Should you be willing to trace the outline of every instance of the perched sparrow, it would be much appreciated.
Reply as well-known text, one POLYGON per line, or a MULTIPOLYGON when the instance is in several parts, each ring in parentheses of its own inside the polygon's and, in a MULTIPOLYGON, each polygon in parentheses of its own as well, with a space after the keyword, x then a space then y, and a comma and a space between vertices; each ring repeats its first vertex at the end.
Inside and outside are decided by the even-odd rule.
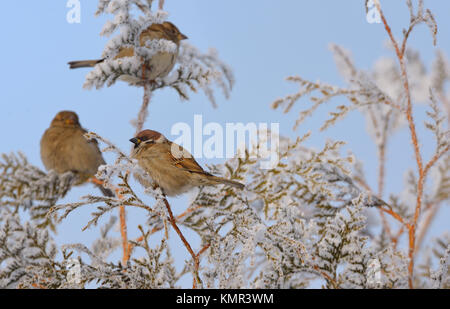
MULTIPOLYGON (((177 45, 177 49, 176 53, 160 52, 153 56, 149 63, 146 64, 146 79, 152 81, 156 79, 157 77, 162 78, 168 75, 174 66, 177 58, 180 41, 187 39, 187 36, 181 33, 175 25, 169 22, 165 22, 161 24, 153 24, 142 32, 140 35, 140 45, 145 47, 145 43, 149 40, 160 39, 164 39, 172 41, 177 45)), ((93 67, 97 64, 102 62, 106 59, 101 59, 97 60, 72 61, 68 63, 71 69, 86 67, 93 67)), ((133 47, 122 47, 114 59, 118 59, 126 57, 130 57, 135 55, 133 47)), ((136 82, 136 78, 129 76, 122 76, 121 79, 128 82, 136 82)))
MULTIPOLYGON (((79 179, 78 185, 83 183, 96 174, 99 166, 105 164, 105 162, 95 140, 88 141, 84 136, 87 131, 81 127, 76 113, 69 111, 60 111, 54 118, 42 137, 40 144, 41 158, 47 170, 54 170, 57 174, 62 174, 70 171, 75 173, 79 179)), ((111 190, 104 188, 101 184, 96 184, 105 196, 114 196, 111 190)))
POLYGON ((244 185, 238 182, 233 181, 215 176, 203 170, 202 168, 183 147, 169 141, 161 133, 151 130, 144 130, 135 137, 129 140, 135 144, 131 157, 137 159, 139 164, 152 178, 167 196, 175 196, 186 192, 195 187, 199 186, 223 184, 229 185, 239 189, 243 189, 244 185))

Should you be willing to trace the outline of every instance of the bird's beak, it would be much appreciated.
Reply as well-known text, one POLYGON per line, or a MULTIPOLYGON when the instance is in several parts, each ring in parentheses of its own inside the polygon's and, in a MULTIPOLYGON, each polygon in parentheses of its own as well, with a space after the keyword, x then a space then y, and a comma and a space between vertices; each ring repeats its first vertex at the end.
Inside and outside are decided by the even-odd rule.
POLYGON ((65 122, 66 124, 71 125, 75 124, 75 121, 71 119, 66 119, 65 122))
POLYGON ((185 35, 181 33, 179 34, 179 38, 180 42, 182 40, 188 39, 189 38, 185 35))
POLYGON ((137 138, 133 138, 129 140, 131 142, 137 146, 141 143, 141 140, 137 138))

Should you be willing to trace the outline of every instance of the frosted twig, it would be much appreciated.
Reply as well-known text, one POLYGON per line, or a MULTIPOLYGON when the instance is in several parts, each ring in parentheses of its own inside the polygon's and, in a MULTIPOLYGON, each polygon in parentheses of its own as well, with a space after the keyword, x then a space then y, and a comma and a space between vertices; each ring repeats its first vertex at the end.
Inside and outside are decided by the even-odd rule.
POLYGON ((159 7, 158 5, 159 10, 163 10, 165 1, 163 0, 159 0, 159 7))
POLYGON ((144 86, 144 90, 143 101, 139 111, 138 114, 137 118, 135 122, 136 131, 136 135, 143 130, 143 127, 146 120, 148 116, 148 108, 149 106, 152 93, 151 86, 148 82, 144 86))
MULTIPOLYGON (((417 198, 414 216, 412 224, 408 226, 409 232, 409 257, 410 261, 408 266, 409 270, 409 286, 413 289, 414 262, 416 243, 416 227, 422 207, 423 190, 427 172, 429 168, 428 164, 424 171, 422 155, 420 151, 416 128, 413 116, 412 101, 409 82, 404 57, 407 41, 410 33, 418 23, 426 21, 422 16, 423 12, 420 8, 418 11, 418 15, 414 17, 411 0, 407 2, 410 9, 411 19, 409 29, 405 32, 401 49, 395 38, 381 8, 381 6, 378 0, 374 1, 386 31, 396 52, 400 67, 407 104, 406 111, 406 115, 413 145, 418 171, 419 177, 417 185, 417 198)), ((429 11, 427 11, 429 17, 432 21, 434 19, 429 11)), ((430 167, 436 162, 438 158, 435 160, 430 161, 430 167)), ((421 8, 423 4, 422 0, 419 0, 419 7, 421 8)))
POLYGON ((177 233, 192 257, 194 264, 194 271, 193 288, 195 289, 197 286, 197 284, 202 284, 202 282, 198 273, 199 265, 199 258, 200 252, 199 254, 195 254, 190 245, 178 227, 176 223, 176 219, 173 215, 170 205, 167 200, 168 199, 164 198, 163 201, 167 209, 169 216, 170 222, 172 226, 177 233))

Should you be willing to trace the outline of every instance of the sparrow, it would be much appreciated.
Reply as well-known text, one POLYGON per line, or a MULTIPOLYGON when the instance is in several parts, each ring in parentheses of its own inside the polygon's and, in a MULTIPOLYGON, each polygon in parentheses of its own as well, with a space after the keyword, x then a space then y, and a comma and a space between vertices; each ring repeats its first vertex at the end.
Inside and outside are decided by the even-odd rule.
MULTIPOLYGON (((243 189, 244 185, 238 182, 215 176, 205 171, 195 160, 190 153, 181 146, 166 139, 161 133, 151 130, 144 130, 135 137, 129 140, 135 145, 131 155, 132 159, 137 159, 138 163, 151 177, 154 181, 162 190, 166 196, 176 196, 184 193, 195 187, 202 186, 208 186, 222 184, 228 185, 239 189, 243 189)), ((137 179, 145 186, 148 186, 141 179, 137 179)))
MULTIPOLYGON (((145 64, 146 72, 145 78, 153 82, 157 78, 163 78, 168 75, 175 65, 178 55, 180 42, 188 38, 186 35, 182 34, 176 26, 170 22, 165 22, 160 24, 152 24, 140 34, 139 40, 140 46, 144 46, 148 40, 163 39, 169 40, 173 42, 177 45, 176 53, 159 52, 153 56, 149 62, 145 64)), ((71 69, 87 67, 93 67, 97 64, 107 60, 104 57, 103 59, 93 60, 73 61, 68 63, 71 69)), ((122 47, 114 58, 115 60, 127 57, 135 56, 134 47, 122 47)), ((134 83, 138 82, 137 78, 126 75, 120 77, 120 79, 129 82, 134 83)))
MULTIPOLYGON (((87 140, 83 135, 88 132, 81 127, 77 113, 70 111, 60 111, 54 118, 51 123, 49 128, 44 132, 40 142, 40 151, 42 162, 47 170, 53 170, 60 175, 68 172, 72 172, 76 174, 78 178, 77 185, 81 184, 85 182, 96 174, 99 166, 106 164, 100 151, 96 140, 87 140)), ((113 192, 100 184, 96 184, 105 196, 112 197, 114 196, 113 192)))

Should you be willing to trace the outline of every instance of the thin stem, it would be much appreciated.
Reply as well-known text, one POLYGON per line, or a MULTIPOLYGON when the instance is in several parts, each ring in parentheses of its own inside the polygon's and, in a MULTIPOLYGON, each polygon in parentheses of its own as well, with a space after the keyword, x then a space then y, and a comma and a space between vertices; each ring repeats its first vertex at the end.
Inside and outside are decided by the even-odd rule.
POLYGON ((400 223, 404 225, 409 229, 411 229, 412 226, 403 219, 399 214, 394 211, 390 209, 382 208, 384 207, 379 207, 380 210, 390 215, 395 219, 400 222, 400 223))
POLYGON ((198 253, 197 255, 198 259, 208 248, 209 250, 210 245, 211 244, 209 244, 205 245, 198 253))
POLYGON ((384 189, 385 169, 385 162, 386 158, 385 153, 386 153, 385 148, 386 148, 384 142, 379 148, 379 164, 378 183, 378 197, 381 198, 383 197, 384 189))
POLYGON ((168 211, 169 215, 169 220, 172 226, 176 232, 179 236, 186 248, 192 257, 192 258, 194 262, 194 271, 193 288, 195 289, 197 286, 197 284, 201 284, 202 282, 200 278, 198 273, 199 265, 199 255, 195 254, 190 245, 178 227, 176 223, 176 219, 173 215, 170 205, 165 197, 163 200, 168 211))
MULTIPOLYGON (((126 216, 125 206, 124 205, 120 205, 119 210, 120 232, 121 232, 122 244, 123 252, 122 263, 125 267, 127 264, 130 256, 129 252, 128 243, 127 229, 126 216)), ((115 189, 115 190, 117 198, 121 200, 123 199, 123 196, 118 188, 115 189)))
POLYGON ((423 172, 425 178, 433 165, 445 154, 450 150, 450 145, 448 145, 448 146, 438 153, 435 154, 430 160, 425 167, 424 171, 423 172))
MULTIPOLYGON (((193 207, 189 208, 184 212, 176 217, 175 219, 177 222, 184 217, 190 213, 200 208, 202 206, 195 206, 197 207, 193 207)), ((128 245, 128 258, 130 257, 135 247, 135 246, 133 243, 129 242, 128 245)), ((148 236, 152 235, 157 232, 164 228, 162 227, 155 227, 149 232, 148 236)), ((136 244, 144 239, 143 236, 140 237, 135 240, 136 244)), ((201 253, 197 254, 200 255, 201 255, 201 253)))
POLYGON ((159 7, 158 5, 159 10, 163 10, 164 6, 165 0, 159 0, 159 7))
MULTIPOLYGON (((420 249, 422 243, 428 229, 432 222, 440 207, 440 203, 436 201, 435 205, 431 204, 428 206, 426 210, 429 210, 428 215, 424 220, 422 226, 419 230, 417 240, 414 245, 416 251, 420 249)), ((423 172, 423 178, 426 178, 430 170, 439 159, 450 150, 450 144, 448 146, 433 156, 426 165, 423 172)), ((415 225, 418 220, 418 214, 416 211, 414 219, 415 225)))
POLYGON ((399 238, 402 236, 405 230, 405 226, 401 226, 399 230, 396 235, 392 238, 392 241, 394 250, 396 250, 398 243, 399 238))
MULTIPOLYGON (((125 206, 120 204, 119 209, 120 230, 122 242, 122 248, 123 252, 122 259, 122 263, 125 267, 129 259, 130 254, 129 253, 128 241, 127 232, 126 215, 125 206)), ((90 180, 91 182, 100 185, 104 185, 103 181, 100 180, 93 176, 90 180)), ((124 199, 118 188, 115 188, 116 197, 120 200, 124 199)))
POLYGON ((313 267, 317 272, 318 270, 319 274, 323 276, 335 289, 339 289, 339 286, 334 279, 330 277, 327 273, 323 272, 317 265, 313 265, 313 267))
POLYGON ((420 249, 428 229, 432 222, 438 212, 440 205, 438 202, 436 205, 432 206, 431 207, 428 211, 428 213, 423 222, 421 226, 418 230, 418 235, 416 243, 416 251, 420 249))
MULTIPOLYGON (((378 173, 378 198, 382 199, 384 194, 385 172, 386 150, 387 139, 388 135, 389 122, 393 109, 390 109, 386 115, 384 121, 384 126, 380 131, 379 124, 371 108, 370 113, 371 118, 374 128, 379 128, 376 131, 377 139, 381 140, 378 146, 378 160, 379 164, 378 173)), ((389 223, 386 218, 383 212, 379 210, 380 215, 383 227, 388 237, 393 241, 393 237, 391 233, 391 229, 389 223)))
POLYGON ((450 125, 450 102, 447 98, 444 92, 444 90, 441 90, 438 95, 439 95, 441 102, 442 100, 443 105, 446 110, 447 114, 447 120, 449 127, 450 125))
POLYGON ((405 91, 407 104, 406 109, 406 116, 413 146, 418 170, 419 178, 417 188, 417 196, 416 205, 413 223, 409 229, 409 258, 410 260, 408 268, 409 274, 409 287, 413 288, 414 263, 416 227, 417 221, 419 217, 422 205, 422 199, 425 177, 423 169, 423 164, 422 157, 420 152, 418 139, 415 126, 412 109, 412 101, 409 83, 404 58, 404 53, 406 49, 406 42, 409 36, 405 36, 402 45, 402 49, 400 49, 399 45, 394 36, 381 8, 379 1, 377 0, 375 4, 378 10, 386 31, 394 47, 400 66, 404 89, 405 91))
POLYGON ((381 200, 382 199, 384 194, 385 178, 385 170, 386 154, 386 150, 388 137, 389 125, 392 113, 393 113, 393 109, 390 109, 386 114, 384 118, 384 124, 382 128, 381 138, 381 142, 378 148, 379 148, 379 167, 378 190, 378 196, 381 200))
POLYGON ((127 231, 126 216, 125 208, 122 204, 119 208, 120 226, 121 235, 122 239, 123 255, 122 264, 125 266, 129 260, 128 245, 127 231))
POLYGON ((148 82, 144 84, 144 89, 143 102, 139 111, 136 122, 135 126, 136 128, 136 134, 137 134, 143 130, 143 127, 146 120, 148 116, 148 107, 150 103, 151 93, 152 95, 151 86, 148 82))

